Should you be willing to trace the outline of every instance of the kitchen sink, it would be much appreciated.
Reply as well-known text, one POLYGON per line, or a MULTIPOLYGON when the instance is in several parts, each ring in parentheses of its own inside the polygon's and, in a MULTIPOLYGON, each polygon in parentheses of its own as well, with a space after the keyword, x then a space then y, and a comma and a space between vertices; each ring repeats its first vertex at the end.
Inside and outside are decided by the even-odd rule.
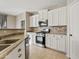
POLYGON ((11 44, 16 42, 17 41, 18 41, 18 39, 16 40, 4 40, 0 41, 0 44, 11 44))
POLYGON ((10 46, 11 45, 0 45, 0 51, 1 51, 10 46))

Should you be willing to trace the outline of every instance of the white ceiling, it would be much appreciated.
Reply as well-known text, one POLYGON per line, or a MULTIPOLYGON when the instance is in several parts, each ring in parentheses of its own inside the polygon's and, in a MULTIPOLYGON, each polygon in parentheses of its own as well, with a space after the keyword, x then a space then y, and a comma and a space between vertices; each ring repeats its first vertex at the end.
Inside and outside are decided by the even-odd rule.
POLYGON ((0 12, 3 13, 7 14, 16 15, 22 12, 27 11, 37 11, 44 8, 49 8, 50 7, 62 5, 66 4, 66 0, 0 0, 0 12))

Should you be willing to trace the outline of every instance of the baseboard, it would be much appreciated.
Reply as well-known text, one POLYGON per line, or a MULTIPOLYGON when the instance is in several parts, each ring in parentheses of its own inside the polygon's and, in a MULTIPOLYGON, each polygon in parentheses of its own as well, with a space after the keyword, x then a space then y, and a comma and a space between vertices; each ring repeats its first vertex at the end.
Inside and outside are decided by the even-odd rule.
POLYGON ((72 58, 68 55, 66 55, 68 59, 70 59, 72 58))
POLYGON ((54 50, 55 51, 63 54, 66 55, 66 53, 61 51, 56 50, 48 47, 45 47, 51 50, 54 50))

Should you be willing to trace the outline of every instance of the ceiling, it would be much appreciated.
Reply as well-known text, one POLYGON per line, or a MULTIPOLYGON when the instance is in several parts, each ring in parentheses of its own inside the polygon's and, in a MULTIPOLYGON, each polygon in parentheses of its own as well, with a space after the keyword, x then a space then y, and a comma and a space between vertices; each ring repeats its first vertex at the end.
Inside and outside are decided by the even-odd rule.
POLYGON ((18 15, 20 13, 27 11, 33 12, 37 11, 41 9, 48 8, 50 9, 56 6, 66 5, 64 4, 66 4, 66 0, 0 0, 0 13, 3 13, 13 15, 18 15))

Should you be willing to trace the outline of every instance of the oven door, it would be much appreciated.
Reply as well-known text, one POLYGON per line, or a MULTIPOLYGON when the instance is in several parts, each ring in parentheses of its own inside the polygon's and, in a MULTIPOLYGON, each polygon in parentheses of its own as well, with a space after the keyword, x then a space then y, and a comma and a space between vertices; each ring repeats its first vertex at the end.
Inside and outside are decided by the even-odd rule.
POLYGON ((45 37, 41 36, 36 36, 36 43, 43 44, 45 44, 45 37))

